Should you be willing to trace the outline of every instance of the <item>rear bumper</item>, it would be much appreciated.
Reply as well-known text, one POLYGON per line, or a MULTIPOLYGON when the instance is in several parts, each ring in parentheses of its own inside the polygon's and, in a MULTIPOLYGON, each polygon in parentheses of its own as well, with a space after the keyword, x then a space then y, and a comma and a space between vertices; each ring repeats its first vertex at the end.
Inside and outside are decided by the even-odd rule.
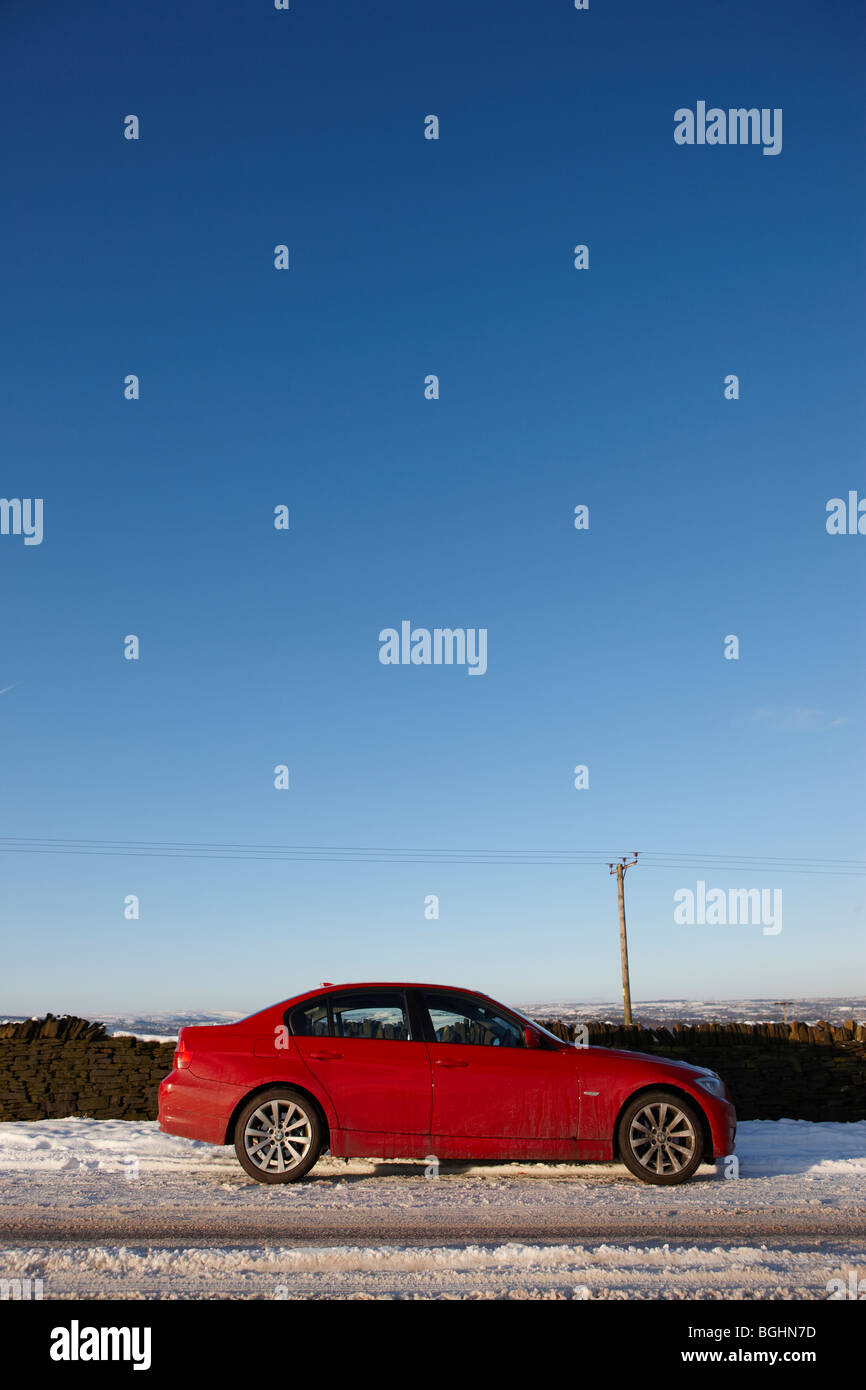
POLYGON ((158 1121, 160 1129, 167 1133, 214 1144, 224 1144, 229 1116, 219 1101, 219 1084, 204 1082, 187 1071, 176 1069, 160 1082, 158 1094, 158 1121))

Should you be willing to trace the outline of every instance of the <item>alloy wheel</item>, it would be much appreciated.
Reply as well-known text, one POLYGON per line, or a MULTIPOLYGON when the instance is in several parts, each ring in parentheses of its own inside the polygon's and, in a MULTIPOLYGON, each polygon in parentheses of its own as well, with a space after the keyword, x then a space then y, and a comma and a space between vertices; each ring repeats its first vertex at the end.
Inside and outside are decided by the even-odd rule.
POLYGON ((243 1138, 244 1150, 249 1161, 263 1173, 285 1173, 298 1166, 308 1154, 312 1141, 312 1128, 310 1118, 296 1102, 286 1099, 269 1099, 253 1112, 244 1127, 243 1138))
POLYGON ((673 1103, 664 1101, 654 1101, 642 1107, 634 1116, 628 1129, 628 1141, 632 1154, 641 1167, 654 1174, 665 1175, 678 1173, 692 1161, 697 1145, 697 1135, 691 1119, 673 1103))

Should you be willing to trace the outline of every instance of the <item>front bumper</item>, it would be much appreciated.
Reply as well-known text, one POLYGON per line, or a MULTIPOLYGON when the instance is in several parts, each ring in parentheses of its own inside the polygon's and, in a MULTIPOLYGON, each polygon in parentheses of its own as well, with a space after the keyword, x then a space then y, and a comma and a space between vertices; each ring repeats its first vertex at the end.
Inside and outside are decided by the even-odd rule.
POLYGON ((712 1145, 712 1157, 717 1158, 724 1157, 732 1153, 734 1149, 737 1121, 735 1107, 731 1101, 719 1098, 712 1098, 711 1104, 704 1103, 703 1107, 710 1126, 712 1145))

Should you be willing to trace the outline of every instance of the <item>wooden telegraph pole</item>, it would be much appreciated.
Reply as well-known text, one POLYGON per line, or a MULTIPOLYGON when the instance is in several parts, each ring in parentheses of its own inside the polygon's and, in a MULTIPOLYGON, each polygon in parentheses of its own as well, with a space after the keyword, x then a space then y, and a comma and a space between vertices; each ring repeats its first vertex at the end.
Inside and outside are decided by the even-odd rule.
POLYGON ((609 864, 610 874, 616 874, 617 880, 622 983, 624 1014, 624 1023, 631 1026, 632 1017, 629 974, 624 897, 624 878, 626 871, 637 863, 638 852, 634 852, 634 859, 627 862, 624 856, 617 864, 609 864))

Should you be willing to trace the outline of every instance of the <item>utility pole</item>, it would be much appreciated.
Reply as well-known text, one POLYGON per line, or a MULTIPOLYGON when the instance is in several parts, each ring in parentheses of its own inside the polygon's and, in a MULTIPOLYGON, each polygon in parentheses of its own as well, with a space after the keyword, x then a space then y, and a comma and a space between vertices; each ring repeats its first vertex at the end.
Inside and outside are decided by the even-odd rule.
POLYGON ((787 1026, 788 1018, 787 1010, 792 1001, 772 1001, 778 1006, 782 1006, 784 1022, 787 1026))
POLYGON ((622 983, 624 1014, 625 1025, 632 1025, 632 1017, 629 974, 624 897, 624 878, 626 871, 637 863, 638 852, 634 852, 634 859, 627 862, 625 857, 615 864, 609 864, 610 875, 616 874, 617 880, 622 983))

